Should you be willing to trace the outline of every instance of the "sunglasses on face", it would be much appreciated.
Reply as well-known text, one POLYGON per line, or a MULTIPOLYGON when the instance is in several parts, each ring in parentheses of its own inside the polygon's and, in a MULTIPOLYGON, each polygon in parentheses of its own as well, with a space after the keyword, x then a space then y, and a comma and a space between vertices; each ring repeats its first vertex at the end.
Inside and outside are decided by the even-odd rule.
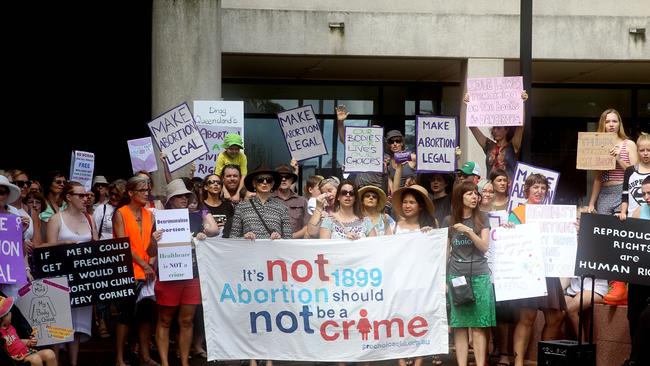
POLYGON ((28 187, 31 186, 32 182, 28 180, 14 180, 16 181, 12 182, 20 188, 22 188, 26 186, 28 187))
POLYGON ((214 184, 222 186, 221 185, 224 183, 220 180, 209 180, 205 183, 207 183, 207 185, 214 185, 214 184))
POLYGON ((65 179, 56 179, 58 180, 54 180, 53 182, 58 185, 63 185, 67 182, 66 181, 65 179))
POLYGON ((352 198, 355 194, 354 190, 343 190, 343 188, 340 192, 340 196, 352 196, 352 198))
POLYGON ((378 195, 374 193, 366 193, 365 195, 364 193, 364 198, 368 198, 377 199, 378 197, 378 195))
POLYGON ((107 188, 108 186, 108 184, 102 183, 99 183, 95 184, 95 187, 102 188, 107 188))
POLYGON ((396 144, 402 143, 402 139, 389 139, 388 142, 388 144, 394 144, 398 143, 396 144))
POLYGON ((261 184, 264 183, 273 184, 274 182, 274 178, 270 176, 259 176, 256 178, 256 182, 261 184))
POLYGON ((90 198, 95 195, 93 195, 89 193, 77 193, 71 192, 73 193, 69 193, 70 195, 77 196, 82 199, 90 198))
POLYGON ((279 176, 281 176, 281 179, 286 180, 287 180, 291 179, 290 175, 287 174, 283 174, 279 176))
POLYGON ((119 196, 119 193, 114 191, 110 192, 109 191, 109 196, 119 196))
POLYGON ((9 194, 9 190, 7 189, 0 189, 0 196, 8 195, 9 194))

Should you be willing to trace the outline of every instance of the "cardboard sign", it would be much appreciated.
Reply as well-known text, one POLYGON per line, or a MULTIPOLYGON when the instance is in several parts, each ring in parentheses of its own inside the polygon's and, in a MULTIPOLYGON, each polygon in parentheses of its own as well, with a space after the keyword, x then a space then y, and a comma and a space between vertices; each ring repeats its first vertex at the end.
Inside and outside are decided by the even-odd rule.
POLYGON ((71 155, 70 176, 70 181, 75 181, 81 183, 84 187, 86 191, 90 191, 92 187, 92 183, 94 167, 94 153, 79 151, 73 151, 71 155))
POLYGON ((284 137, 292 159, 300 161, 327 154, 327 150, 318 121, 315 116, 313 109, 311 105, 301 107, 277 113, 278 121, 283 132, 284 137))
POLYGON ((486 126, 523 126, 523 100, 521 96, 523 89, 523 79, 520 75, 515 77, 473 78, 467 80, 467 92, 469 95, 469 103, 467 103, 466 124, 469 127, 473 126, 477 127, 486 126))
POLYGON ((193 278, 192 264, 192 248, 191 244, 192 236, 189 223, 189 214, 187 209, 156 210, 155 220, 157 229, 164 231, 161 239, 158 243, 158 259, 159 281, 165 281, 184 280, 193 278))
POLYGON ((20 289, 16 305, 35 331, 35 336, 37 340, 37 346, 44 346, 54 344, 70 342, 74 339, 74 330, 72 322, 72 318, 70 302, 70 290, 66 277, 54 277, 56 278, 37 279, 20 289))
POLYGON ((72 307, 84 306, 126 298, 134 296, 135 282, 133 271, 130 243, 128 238, 113 239, 82 243, 39 248, 34 250, 35 269, 35 277, 42 278, 61 276, 67 277, 71 290, 70 302, 72 307))
POLYGON ((458 145, 458 122, 456 117, 416 116, 416 140, 417 172, 452 172, 456 170, 456 166, 455 149, 458 145))
POLYGON ((225 135, 229 133, 239 133, 244 139, 244 112, 243 101, 194 101, 193 109, 194 113, 194 118, 201 134, 203 137, 209 152, 201 156, 194 162, 197 166, 193 176, 203 178, 210 174, 214 174, 214 168, 216 159, 219 153, 223 151, 222 146, 225 135))
POLYGON ((153 143, 151 137, 147 137, 138 139, 128 140, 127 142, 132 166, 132 170, 134 174, 139 171, 143 171, 152 172, 158 170, 155 154, 153 148, 153 143))
POLYGON ((531 224, 535 223, 539 224, 541 235, 540 239, 544 258, 546 277, 570 277, 574 276, 574 270, 577 247, 576 212, 576 206, 572 205, 526 205, 526 223, 531 224))
POLYGON ((493 248, 491 259, 492 266, 491 270, 494 282, 496 301, 501 301, 535 297, 547 295, 544 260, 540 242, 540 230, 538 224, 523 224, 510 228, 494 228, 490 230, 489 246, 493 248))
POLYGON ((533 174, 541 174, 545 176, 550 184, 543 204, 552 204, 556 193, 560 176, 560 173, 552 170, 538 167, 527 164, 526 163, 518 162, 515 170, 515 174, 509 192, 510 197, 508 205, 508 212, 510 212, 516 207, 520 205, 525 204, 527 200, 525 196, 524 188, 524 184, 527 177, 533 174))
POLYGON ((169 171, 173 172, 192 162, 208 152, 208 148, 205 143, 200 133, 192 115, 186 103, 182 103, 152 120, 148 125, 154 140, 162 153, 166 154, 169 171))
POLYGON ((347 126, 345 129, 345 149, 344 172, 375 172, 382 173, 384 165, 383 160, 384 148, 383 127, 361 127, 347 126))
POLYGON ((334 362, 361 362, 414 357, 448 352, 448 329, 445 292, 445 252, 447 244, 447 228, 430 230, 427 234, 419 232, 354 240, 257 240, 253 246, 249 241, 210 238, 196 247, 203 300, 208 360, 270 359, 277 360, 334 362))
POLYGON ((620 221, 616 216, 582 213, 580 223, 579 242, 575 265, 575 275, 592 275, 601 279, 622 281, 646 286, 650 286, 650 221, 628 217, 625 221, 620 221))
POLYGON ((617 133, 578 132, 576 169, 589 170, 613 170, 616 166, 616 158, 610 154, 610 150, 616 145, 617 139, 617 133))
POLYGON ((27 282, 26 277, 26 265, 23 253, 23 245, 22 222, 19 216, 8 214, 0 214, 0 283, 5 284, 15 284, 19 285, 27 282))

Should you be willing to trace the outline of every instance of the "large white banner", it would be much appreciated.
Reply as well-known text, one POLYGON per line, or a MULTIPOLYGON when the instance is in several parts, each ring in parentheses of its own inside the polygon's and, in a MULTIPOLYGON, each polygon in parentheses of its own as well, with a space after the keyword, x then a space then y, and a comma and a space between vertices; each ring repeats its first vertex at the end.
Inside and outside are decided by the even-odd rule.
POLYGON ((526 223, 532 224, 539 223, 541 234, 540 238, 544 257, 546 277, 570 277, 574 276, 575 262, 577 247, 576 210, 576 205, 526 205, 526 223))
POLYGON ((560 176, 560 173, 552 170, 539 167, 520 162, 518 161, 510 190, 510 199, 508 205, 508 212, 510 212, 516 207, 520 205, 525 204, 527 200, 525 196, 524 188, 524 184, 527 177, 533 174, 541 174, 545 176, 549 183, 549 188, 544 201, 543 204, 552 204, 556 193, 560 176))
POLYGON ((416 144, 417 166, 418 172, 453 172, 456 168, 455 149, 458 144, 458 123, 456 117, 422 116, 416 116, 416 144))
POLYGON ((445 295, 445 256, 447 244, 447 229, 436 229, 426 234, 416 233, 356 240, 258 240, 254 242, 241 240, 209 239, 196 245, 200 276, 209 360, 264 359, 302 361, 371 361, 448 353, 448 332, 445 295))
POLYGON ((325 144, 318 120, 317 120, 311 105, 283 111, 276 114, 292 159, 300 161, 327 154, 327 148, 325 144))
POLYGON ((383 158, 384 148, 383 127, 365 127, 345 126, 345 145, 344 168, 345 172, 383 172, 384 164, 383 158))
POLYGON ((547 293, 543 255, 540 243, 540 230, 538 224, 523 224, 510 228, 493 228, 490 232, 489 244, 492 249, 491 261, 492 265, 491 270, 494 282, 496 300, 500 301, 545 296, 547 293))

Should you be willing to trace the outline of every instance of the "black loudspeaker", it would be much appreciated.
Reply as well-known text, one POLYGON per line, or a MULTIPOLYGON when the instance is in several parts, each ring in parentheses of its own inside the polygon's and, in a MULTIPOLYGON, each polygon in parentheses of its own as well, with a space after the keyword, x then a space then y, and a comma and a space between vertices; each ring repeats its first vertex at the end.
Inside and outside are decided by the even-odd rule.
POLYGON ((542 341, 538 342, 538 355, 537 366, 596 366, 596 344, 593 343, 593 330, 594 298, 595 276, 583 275, 581 281, 580 308, 582 308, 583 300, 584 278, 588 277, 592 279, 591 300, 591 306, 589 310, 590 320, 589 335, 589 339, 588 343, 582 343, 582 312, 579 313, 578 334, 578 341, 568 340, 542 341))

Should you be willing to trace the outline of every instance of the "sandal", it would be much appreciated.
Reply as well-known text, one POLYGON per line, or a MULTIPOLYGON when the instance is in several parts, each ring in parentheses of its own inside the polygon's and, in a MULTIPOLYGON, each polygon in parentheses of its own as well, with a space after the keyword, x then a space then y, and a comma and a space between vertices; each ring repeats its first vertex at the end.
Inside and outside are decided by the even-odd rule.
POLYGON ((433 355, 432 358, 432 364, 435 365, 443 365, 443 362, 439 355, 433 355))
POLYGON ((207 352, 204 350, 200 350, 202 351, 195 352, 190 355, 194 357, 198 357, 202 358, 207 359, 207 352))
POLYGON ((500 353, 498 362, 495 364, 498 366, 510 366, 510 360, 508 354, 501 354, 500 353), (505 359, 506 361, 503 360, 505 359))

